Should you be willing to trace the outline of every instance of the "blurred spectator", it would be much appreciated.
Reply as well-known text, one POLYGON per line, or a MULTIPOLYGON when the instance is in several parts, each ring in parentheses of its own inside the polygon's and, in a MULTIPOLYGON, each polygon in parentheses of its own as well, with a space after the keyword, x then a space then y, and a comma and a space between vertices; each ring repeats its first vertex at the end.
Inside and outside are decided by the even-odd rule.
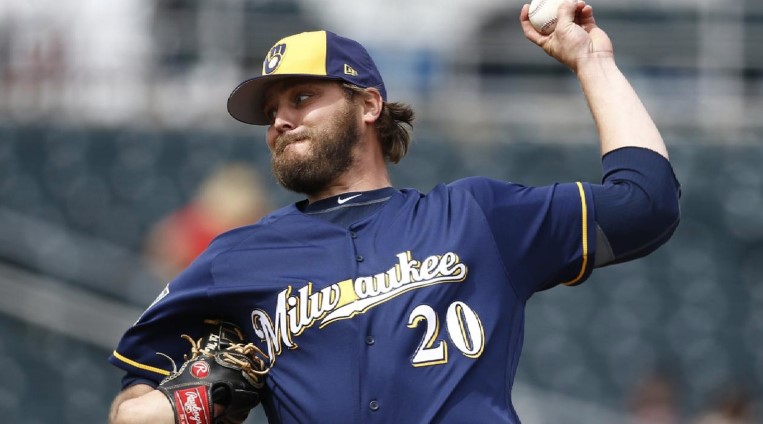
POLYGON ((635 388, 629 401, 630 424, 677 424, 680 420, 680 415, 675 385, 673 381, 667 374, 657 372, 648 376, 639 383, 635 388))
POLYGON ((714 402, 709 402, 712 407, 706 412, 702 414, 694 422, 694 424, 753 424, 757 422, 754 418, 752 397, 747 391, 740 389, 732 389, 722 395, 714 402))
POLYGON ((202 183, 193 199, 187 204, 163 218, 154 226, 147 237, 145 250, 152 269, 163 282, 173 278, 199 255, 217 235, 234 228, 255 223, 271 209, 271 201, 257 170, 247 165, 238 163, 223 166, 211 175, 202 183))
POLYGON ((110 2, 67 0, 3 0, 0 6, 0 120, 8 119, 38 123, 42 113, 49 114, 55 120, 74 119, 79 122, 95 118, 99 122, 131 122, 145 116, 146 103, 144 98, 149 59, 154 55, 146 29, 150 16, 146 8, 147 2, 139 0, 125 0, 110 2))

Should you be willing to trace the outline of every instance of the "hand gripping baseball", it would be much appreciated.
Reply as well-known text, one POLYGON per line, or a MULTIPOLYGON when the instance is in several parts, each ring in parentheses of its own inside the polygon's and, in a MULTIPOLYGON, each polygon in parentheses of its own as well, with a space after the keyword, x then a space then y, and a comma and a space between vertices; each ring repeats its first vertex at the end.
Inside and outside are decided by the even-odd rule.
POLYGON ((526 38, 543 48, 545 52, 576 72, 581 62, 593 59, 613 57, 613 46, 607 34, 597 26, 593 14, 593 9, 583 1, 570 0, 563 2, 559 7, 557 15, 558 19, 555 30, 547 35, 543 35, 534 28, 529 20, 529 5, 524 5, 520 13, 520 21, 526 38))
POLYGON ((176 424, 204 424, 241 422, 246 418, 250 410, 260 403, 259 391, 264 385, 264 379, 269 369, 263 352, 252 343, 246 343, 242 331, 233 324, 218 320, 205 320, 205 335, 196 341, 187 335, 181 336, 191 343, 191 354, 185 356, 186 362, 162 381, 158 388, 168 399, 174 412, 176 424), (222 412, 216 411, 215 405, 222 408, 222 412))

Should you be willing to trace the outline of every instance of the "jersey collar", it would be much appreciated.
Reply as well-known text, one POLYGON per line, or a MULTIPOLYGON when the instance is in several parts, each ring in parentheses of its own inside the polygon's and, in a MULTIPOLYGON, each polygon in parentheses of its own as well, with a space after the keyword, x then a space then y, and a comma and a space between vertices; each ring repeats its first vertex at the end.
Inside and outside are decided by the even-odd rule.
POLYGON ((314 213, 336 208, 366 205, 370 203, 374 203, 388 199, 399 190, 392 187, 388 187, 369 191, 350 192, 344 193, 324 199, 308 204, 307 199, 297 203, 298 209, 306 213, 314 213))

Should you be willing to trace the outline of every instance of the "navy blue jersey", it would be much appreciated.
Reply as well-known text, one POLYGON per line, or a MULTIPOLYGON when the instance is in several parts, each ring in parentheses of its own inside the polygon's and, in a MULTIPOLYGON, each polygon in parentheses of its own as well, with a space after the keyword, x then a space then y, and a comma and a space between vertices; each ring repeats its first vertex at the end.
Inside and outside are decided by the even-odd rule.
POLYGON ((158 382, 173 368, 166 355, 180 364, 189 347, 180 334, 199 334, 203 318, 220 317, 240 325, 270 356, 272 364, 263 403, 270 422, 383 423, 463 422, 519 423, 511 401, 511 389, 522 346, 525 303, 533 293, 561 284, 573 285, 585 281, 593 267, 595 228, 591 187, 584 182, 532 187, 476 177, 437 186, 426 195, 412 189, 396 190, 381 208, 345 227, 302 212, 294 205, 278 210, 254 225, 224 233, 186 270, 169 285, 122 339, 109 361, 136 377, 158 382))

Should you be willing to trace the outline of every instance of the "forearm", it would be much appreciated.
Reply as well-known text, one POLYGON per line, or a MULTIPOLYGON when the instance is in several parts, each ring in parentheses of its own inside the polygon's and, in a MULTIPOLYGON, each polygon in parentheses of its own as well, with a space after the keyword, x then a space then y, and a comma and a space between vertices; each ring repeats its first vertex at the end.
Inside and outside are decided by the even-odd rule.
POLYGON ((175 419, 169 401, 162 393, 147 385, 141 384, 137 384, 126 389, 119 394, 112 404, 109 416, 109 424, 175 424, 175 419))
POLYGON ((619 148, 628 146, 641 147, 652 150, 668 158, 668 152, 661 135, 655 124, 633 88, 616 65, 614 59, 610 54, 583 59, 578 63, 577 75, 596 124, 600 139, 602 155, 619 148))

